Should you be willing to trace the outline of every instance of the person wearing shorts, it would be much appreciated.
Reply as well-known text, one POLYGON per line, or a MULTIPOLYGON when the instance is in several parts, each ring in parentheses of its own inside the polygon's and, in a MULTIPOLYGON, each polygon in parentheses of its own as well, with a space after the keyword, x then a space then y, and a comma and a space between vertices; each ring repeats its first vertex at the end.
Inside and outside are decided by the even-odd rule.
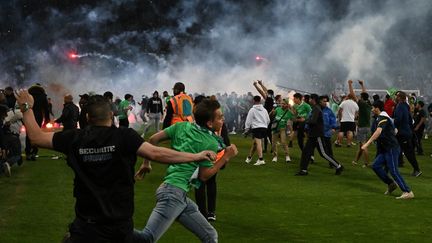
POLYGON ((258 166, 266 164, 263 158, 262 139, 265 139, 267 135, 267 128, 270 122, 270 119, 266 109, 265 109, 261 103, 261 96, 254 96, 253 101, 254 99, 254 105, 249 111, 246 119, 245 126, 246 129, 250 129, 253 137, 253 143, 250 150, 248 156, 244 162, 249 163, 252 161, 252 156, 256 150, 258 155, 258 160, 254 165, 258 166))

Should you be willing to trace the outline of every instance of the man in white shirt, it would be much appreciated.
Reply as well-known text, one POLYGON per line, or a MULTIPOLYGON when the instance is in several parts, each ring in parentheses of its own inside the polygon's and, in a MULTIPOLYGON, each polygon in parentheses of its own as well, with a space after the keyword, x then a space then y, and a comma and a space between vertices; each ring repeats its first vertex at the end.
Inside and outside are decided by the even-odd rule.
POLYGON ((340 129, 336 143, 335 142, 336 147, 340 147, 342 144, 343 135, 347 135, 347 146, 355 145, 352 143, 353 135, 354 131, 355 133, 356 128, 355 117, 356 119, 359 109, 359 108, 356 102, 356 98, 354 94, 350 93, 347 97, 347 99, 342 102, 339 107, 338 116, 340 120, 340 129))
POLYGON ((259 158, 254 165, 264 165, 265 163, 263 158, 262 143, 262 139, 265 139, 267 135, 267 128, 270 122, 270 119, 267 111, 261 103, 261 96, 253 96, 254 103, 253 107, 249 111, 246 120, 245 125, 245 129, 251 131, 253 137, 254 143, 253 143, 248 156, 244 162, 249 163, 252 161, 252 157, 256 149, 259 158))

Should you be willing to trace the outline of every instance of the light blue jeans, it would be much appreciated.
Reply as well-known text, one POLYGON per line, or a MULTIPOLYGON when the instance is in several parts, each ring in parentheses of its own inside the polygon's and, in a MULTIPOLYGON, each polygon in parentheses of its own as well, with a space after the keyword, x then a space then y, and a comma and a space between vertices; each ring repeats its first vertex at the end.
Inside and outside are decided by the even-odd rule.
POLYGON ((134 230, 134 242, 155 242, 159 240, 162 235, 166 232, 172 223, 176 220, 197 236, 202 242, 217 242, 218 235, 215 229, 199 211, 197 205, 192 200, 187 197, 187 193, 183 190, 175 186, 163 183, 156 191, 156 195, 157 203, 151 214, 146 226, 142 231, 134 230))

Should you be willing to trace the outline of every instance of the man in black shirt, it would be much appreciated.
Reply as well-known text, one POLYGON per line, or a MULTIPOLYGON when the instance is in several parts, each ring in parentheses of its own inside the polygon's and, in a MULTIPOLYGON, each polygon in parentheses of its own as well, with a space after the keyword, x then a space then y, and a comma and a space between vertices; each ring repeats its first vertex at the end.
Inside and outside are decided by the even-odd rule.
POLYGON ((414 124, 414 132, 416 141, 414 143, 417 149, 417 154, 420 155, 424 155, 422 144, 423 134, 425 129, 426 117, 426 113, 424 109, 424 102, 422 101, 418 101, 415 106, 414 115, 413 114, 414 124))
MULTIPOLYGON (((275 106, 274 97, 274 91, 265 87, 262 81, 263 80, 258 80, 253 83, 254 86, 264 99, 264 107, 269 115, 274 108, 274 104, 275 106)), ((264 148, 263 153, 267 153, 267 147, 268 143, 270 143, 270 147, 272 147, 271 143, 272 139, 272 132, 271 125, 273 121, 273 117, 270 117, 270 122, 267 129, 267 135, 265 139, 264 140, 264 148)))
POLYGON ((319 104, 319 96, 316 94, 310 94, 310 105, 312 106, 312 110, 309 116, 304 123, 306 123, 305 128, 307 131, 308 139, 302 151, 300 166, 300 171, 295 175, 299 176, 303 176, 308 175, 307 169, 315 148, 317 148, 319 153, 321 157, 327 160, 336 170, 335 174, 340 175, 345 168, 329 154, 331 154, 324 142, 324 126, 323 113, 319 104))
POLYGON ((160 129, 160 123, 163 116, 163 111, 162 100, 159 96, 158 91, 154 91, 152 98, 148 99, 146 110, 148 114, 149 120, 149 121, 144 127, 144 128, 143 132, 142 137, 146 136, 144 135, 153 124, 157 133, 160 129))
POLYGON ((76 217, 70 227, 70 237, 68 242, 131 242, 133 231, 132 215, 134 210, 134 169, 137 156, 166 163, 176 163, 207 160, 215 160, 215 153, 207 150, 197 154, 184 153, 161 147, 157 147, 146 142, 133 130, 129 128, 117 128, 112 125, 112 114, 109 102, 103 96, 97 95, 90 97, 87 105, 89 126, 85 130, 77 129, 55 133, 51 132, 42 132, 35 120, 32 108, 34 104, 33 97, 25 90, 20 90, 16 95, 17 101, 20 106, 28 135, 33 143, 41 147, 55 150, 67 154, 67 163, 73 170, 75 175, 74 184, 74 195, 76 199, 75 210, 76 217))
POLYGON ((69 94, 64 97, 64 108, 63 108, 61 116, 57 119, 54 121, 57 123, 62 123, 63 125, 63 130, 75 129, 77 128, 77 124, 79 117, 79 108, 73 103, 73 99, 72 95, 69 94))
POLYGON ((391 118, 384 110, 384 103, 381 101, 375 101, 373 105, 373 113, 377 116, 376 125, 376 129, 370 138, 362 147, 362 149, 366 149, 370 144, 376 140, 377 148, 377 155, 373 164, 372 167, 374 171, 381 180, 388 185, 388 190, 383 194, 389 195, 399 187, 403 192, 401 196, 395 199, 410 199, 415 197, 413 193, 400 174, 398 168, 398 160, 400 149, 398 141, 396 137, 394 124, 391 118), (383 165, 387 167, 394 180, 390 179, 383 165))

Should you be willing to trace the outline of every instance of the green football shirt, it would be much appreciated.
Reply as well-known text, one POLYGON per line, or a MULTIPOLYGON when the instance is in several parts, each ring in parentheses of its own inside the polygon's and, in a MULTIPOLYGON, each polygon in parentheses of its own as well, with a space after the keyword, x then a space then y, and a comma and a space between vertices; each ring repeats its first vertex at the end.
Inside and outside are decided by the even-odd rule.
POLYGON ((280 107, 277 107, 275 110, 275 117, 274 122, 278 122, 279 121, 277 129, 282 129, 286 127, 287 125, 288 120, 289 120, 293 119, 293 115, 294 116, 290 110, 285 110, 280 107))
POLYGON ((130 102, 128 100, 124 100, 122 101, 121 101, 119 105, 118 116, 119 119, 126 119, 127 117, 127 111, 124 110, 130 105, 130 102))
MULTIPOLYGON (((205 150, 209 150, 217 152, 223 149, 224 145, 219 142, 220 140, 214 132, 190 122, 178 122, 163 130, 171 140, 171 148, 177 151, 195 153, 205 150)), ((166 175, 164 179, 165 183, 178 187, 188 192, 191 188, 191 186, 198 188, 200 184, 199 180, 191 178, 198 167, 212 167, 213 163, 210 161, 198 161, 194 162, 181 164, 173 164, 168 166, 166 175)))
POLYGON ((301 104, 297 105, 294 105, 294 107, 297 113, 297 117, 302 118, 307 118, 312 109, 310 105, 305 102, 302 101, 301 104))

